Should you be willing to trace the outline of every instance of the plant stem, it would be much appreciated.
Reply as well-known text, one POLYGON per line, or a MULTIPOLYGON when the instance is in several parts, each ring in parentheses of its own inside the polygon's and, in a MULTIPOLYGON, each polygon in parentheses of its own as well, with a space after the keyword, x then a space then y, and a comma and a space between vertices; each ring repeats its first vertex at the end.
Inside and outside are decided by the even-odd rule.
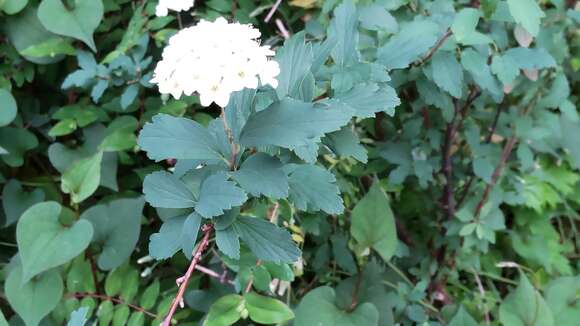
POLYGON ((230 170, 234 171, 236 168, 236 161, 239 150, 239 146, 234 142, 233 133, 227 122, 227 121, 224 108, 220 108, 221 112, 220 116, 222 120, 225 133, 226 133, 227 139, 231 147, 231 154, 230 158, 229 163, 230 170))
POLYGON ((117 304, 126 305, 131 308, 148 316, 154 318, 159 317, 155 314, 150 312, 139 306, 126 302, 121 299, 114 297, 109 296, 96 293, 84 292, 78 292, 76 293, 72 293, 65 296, 66 297, 82 298, 87 297, 108 301, 110 301, 117 304))
POLYGON ((170 326, 172 318, 176 310, 179 305, 183 305, 183 297, 189 281, 203 253, 207 247, 209 243, 209 239, 213 229, 213 224, 206 224, 202 227, 202 231, 204 234, 202 240, 192 254, 192 260, 190 265, 184 276, 178 279, 178 283, 180 283, 180 286, 178 292, 171 305, 171 307, 166 317, 161 325, 164 326, 170 326))
POLYGON ((426 62, 431 59, 431 58, 436 52, 445 42, 452 34, 451 30, 449 28, 443 35, 429 51, 424 57, 417 62, 417 65, 422 65, 426 62))

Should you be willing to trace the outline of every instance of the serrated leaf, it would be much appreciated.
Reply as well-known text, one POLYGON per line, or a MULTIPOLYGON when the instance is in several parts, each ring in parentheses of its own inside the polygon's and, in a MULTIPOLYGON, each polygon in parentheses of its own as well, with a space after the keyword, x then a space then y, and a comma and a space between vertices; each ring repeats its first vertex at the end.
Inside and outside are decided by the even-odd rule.
POLYGON ((93 228, 90 222, 84 220, 80 220, 69 226, 63 226, 58 219, 63 212, 60 204, 53 202, 45 202, 34 205, 24 212, 18 223, 16 233, 18 246, 23 268, 22 283, 26 282, 42 272, 63 264, 75 257, 85 250, 89 244, 93 235, 93 228))
POLYGON ((294 314, 290 308, 285 304, 278 300, 271 298, 259 295, 253 292, 249 292, 244 295, 246 309, 248 310, 250 319, 258 323, 265 324, 279 324, 294 318, 294 314))
POLYGON ((276 92, 279 98, 281 99, 287 96, 301 100, 300 91, 301 86, 309 74, 313 61, 312 45, 305 42, 305 33, 299 33, 284 42, 284 46, 277 50, 275 60, 279 63, 281 71, 277 78, 279 83, 276 92))
POLYGON ((185 256, 190 256, 195 243, 198 231, 201 225, 201 217, 195 213, 190 213, 192 214, 173 217, 164 222, 159 232, 151 235, 149 246, 149 255, 159 260, 166 259, 172 257, 179 249, 183 249, 185 256))
POLYGON ((411 63, 427 52, 436 42, 438 38, 437 34, 439 29, 435 23, 428 21, 416 21, 408 24, 396 34, 383 46, 378 49, 377 60, 386 66, 388 70, 395 69, 400 69, 408 67, 411 63))
POLYGON ((241 216, 232 224, 233 228, 251 250, 254 255, 260 259, 268 261, 291 263, 295 262, 300 257, 301 252, 296 246, 288 232, 265 220, 257 218, 245 217, 241 216))
POLYGON ((339 188, 335 185, 336 180, 333 174, 320 166, 312 165, 301 165, 291 164, 284 167, 289 176, 290 194, 290 198, 293 203, 298 209, 315 211, 322 210, 330 214, 339 214, 343 212, 344 208, 342 199, 339 195, 340 193, 339 188))
POLYGON ((553 57, 548 53, 546 49, 542 48, 530 48, 518 47, 516 48, 512 48, 508 50, 504 53, 504 57, 506 56, 511 58, 513 62, 515 62, 517 67, 521 69, 531 70, 555 67, 556 63, 553 57))
POLYGON ((355 110, 355 116, 363 118, 374 117, 375 113, 380 112, 385 112, 390 115, 394 115, 394 108, 398 106, 401 103, 395 91, 392 87, 386 85, 382 86, 373 83, 365 84, 364 83, 355 86, 347 92, 336 95, 333 99, 338 100, 341 104, 345 104, 349 107, 355 110))
POLYGON ((524 273, 520 273, 520 279, 516 289, 506 297, 500 306, 499 313, 500 322, 505 325, 524 326, 550 326, 554 325, 554 321, 552 313, 550 309, 540 294, 530 283, 524 273))
POLYGON ((146 176, 143 185, 143 191, 145 195, 145 199, 154 207, 169 208, 187 208, 195 206, 196 202, 194 195, 187 187, 184 182, 171 173, 164 171, 157 171, 146 176))
POLYGON ((533 36, 536 37, 539 33, 541 18, 545 17, 545 15, 539 6, 536 0, 507 0, 508 5, 510 13, 516 22, 518 23, 525 29, 533 36))
POLYGON ((361 145, 357 135, 355 134, 350 126, 344 126, 341 130, 331 133, 327 135, 324 142, 331 148, 333 152, 340 156, 348 157, 352 157, 361 162, 362 163, 366 163, 368 159, 367 151, 365 147, 361 145))
POLYGON ((492 43, 492 39, 486 35, 476 31, 477 25, 481 16, 481 12, 479 10, 472 8, 465 8, 456 13, 451 29, 457 42, 467 45, 472 45, 492 43))
POLYGON ((395 251, 398 242, 394 217, 389 204, 389 200, 387 196, 381 188, 379 182, 375 181, 369 191, 357 204, 352 212, 352 219, 350 232, 355 240, 362 246, 372 248, 378 252, 384 261, 389 261, 395 251))
POLYGON ((239 183, 241 187, 249 193, 254 196, 262 195, 276 199, 288 197, 288 180, 287 176, 282 169, 282 164, 278 159, 262 153, 256 153, 245 160, 242 164, 239 170, 234 172, 231 177, 239 183))
POLYGON ((199 200, 195 207, 196 212, 197 212, 204 217, 209 218, 223 214, 225 210, 231 209, 233 207, 242 205, 247 199, 245 192, 240 188, 236 186, 234 182, 227 180, 227 176, 223 173, 217 173, 204 180, 201 186, 199 200))
POLYGON ((56 34, 72 37, 81 40, 86 44, 96 53, 96 47, 93 38, 93 33, 98 26, 102 19, 104 10, 102 0, 75 0, 73 9, 68 10, 60 0, 43 0, 38 7, 38 17, 40 21, 46 29, 56 34))
POLYGON ((119 266, 130 257, 138 241, 141 227, 141 221, 142 211, 145 203, 143 197, 131 199, 118 199, 105 204, 94 206, 83 213, 80 218, 90 221, 93 226, 94 232, 92 242, 96 243, 101 246, 102 250, 98 258, 98 265, 101 270, 110 270, 119 266))
POLYGON ((61 189, 63 192, 71 195, 71 200, 75 203, 79 203, 83 201, 93 194, 97 189, 100 183, 101 177, 101 165, 103 157, 103 152, 99 151, 95 155, 78 161, 74 163, 63 173, 61 181, 61 189))
POLYGON ((517 76, 519 76, 520 72, 518 65, 511 56, 503 55, 504 56, 496 55, 493 58, 491 67, 492 71, 504 85, 512 85, 517 76))
POLYGON ((358 62, 360 56, 357 49, 358 39, 358 33, 357 29, 358 23, 358 16, 356 7, 351 0, 348 0, 341 3, 334 11, 334 17, 331 21, 328 31, 328 38, 336 40, 336 46, 331 50, 331 55, 335 63, 340 67, 345 67, 358 62))
POLYGON ((139 146, 146 152, 149 158, 158 161, 166 159, 197 159, 202 160, 221 159, 216 144, 207 130, 197 122, 183 118, 178 118, 164 114, 159 114, 153 117, 152 123, 145 124, 139 136, 138 141, 139 146))
POLYGON ((463 87, 463 71, 462 67, 456 59, 454 52, 438 51, 432 58, 431 64, 433 71, 433 81, 442 89, 451 95, 456 98, 461 98, 463 87))
POLYGON ((461 57, 461 64, 471 75, 476 84, 483 89, 488 91, 496 102, 500 102, 503 97, 503 92, 498 83, 491 73, 490 67, 487 63, 487 58, 472 49, 469 49, 462 52, 461 57))
POLYGON ((235 231, 233 227, 229 227, 221 230, 216 230, 216 243, 220 251, 228 256, 233 259, 240 259, 240 247, 239 236, 235 231))
POLYGON ((398 24, 395 18, 387 11, 383 5, 377 4, 371 4, 361 7, 359 10, 359 20, 362 27, 366 29, 371 30, 381 31, 389 33, 396 33, 398 29, 398 24))

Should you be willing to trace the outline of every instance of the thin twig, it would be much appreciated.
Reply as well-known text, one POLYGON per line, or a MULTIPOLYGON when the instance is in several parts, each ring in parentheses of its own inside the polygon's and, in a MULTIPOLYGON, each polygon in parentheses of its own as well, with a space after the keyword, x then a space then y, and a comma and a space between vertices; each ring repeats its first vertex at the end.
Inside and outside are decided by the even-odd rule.
POLYGON ((239 146, 234 142, 233 133, 227 122, 227 118, 226 117, 224 108, 220 108, 221 110, 220 116, 222 120, 223 126, 226 133, 227 139, 231 147, 231 155, 229 160, 229 164, 230 170, 234 171, 236 168, 236 162, 239 149, 239 146))
POLYGON ((272 7, 268 13, 264 20, 264 22, 268 23, 274 14, 277 10, 282 1, 283 0, 277 0, 275 4, 272 7))
POLYGON ((192 255, 192 260, 190 265, 184 276, 178 279, 179 288, 178 292, 171 305, 171 307, 166 317, 161 325, 164 326, 170 326, 172 318, 178 306, 183 306, 183 297, 189 281, 196 266, 203 254, 209 243, 209 239, 213 229, 213 224, 206 224, 201 228, 204 235, 201 242, 193 252, 192 255))
POLYGON ((80 298, 89 297, 93 298, 112 302, 118 304, 125 305, 152 318, 156 318, 159 317, 155 314, 150 312, 139 306, 126 302, 119 298, 109 296, 96 293, 84 292, 78 292, 72 293, 65 295, 65 297, 69 297, 80 298))
POLYGON ((357 297, 358 297, 361 286, 362 285, 363 275, 362 271, 359 270, 358 274, 357 275, 356 283, 352 293, 351 302, 350 306, 348 307, 347 311, 352 312, 356 307, 358 303, 357 297))
POLYGON ((95 287, 95 292, 98 294, 101 292, 99 291, 100 285, 98 281, 97 272, 98 272, 96 264, 93 255, 87 251, 86 256, 88 259, 90 263, 91 268, 91 272, 93 280, 95 287))
POLYGON ((286 28, 284 24, 281 20, 277 18, 275 21, 275 23, 278 29, 284 38, 285 39, 286 39, 290 38, 290 34, 288 30, 286 28))
POLYGON ((451 29, 448 29, 443 35, 435 44, 423 58, 418 61, 416 65, 422 65, 426 62, 431 59, 431 58, 436 52, 445 42, 452 34, 451 29))
MULTIPOLYGON (((254 279, 255 278, 251 277, 246 287, 244 292, 247 293, 249 293, 251 290, 253 285, 254 279)), ((259 260, 258 259, 255 266, 257 267, 261 265, 263 261, 259 260)))
POLYGON ((223 274, 219 274, 213 270, 206 267, 200 265, 196 265, 195 268, 197 270, 209 276, 220 280, 221 283, 226 283, 233 284, 235 283, 231 280, 223 278, 223 274))
MULTIPOLYGON (((472 272, 474 275, 482 300, 486 301, 485 300, 485 290, 482 283, 480 278, 476 270, 472 268, 472 272)), ((487 308, 487 306, 484 301, 483 305, 485 321, 486 321, 486 325, 489 326, 490 324, 490 319, 489 312, 487 308)))

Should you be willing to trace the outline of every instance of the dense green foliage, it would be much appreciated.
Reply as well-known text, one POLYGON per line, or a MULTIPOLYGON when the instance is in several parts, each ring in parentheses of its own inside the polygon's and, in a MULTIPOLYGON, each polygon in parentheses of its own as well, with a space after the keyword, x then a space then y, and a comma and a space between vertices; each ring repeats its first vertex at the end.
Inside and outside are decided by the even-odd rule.
POLYGON ((580 119, 578 112, 580 81, 580 10, 573 1, 497 0, 465 1, 437 0, 294 0, 276 7, 273 0, 198 1, 190 11, 155 17, 156 1, 106 0, 0 0, 0 265, 0 325, 159 325, 166 317, 185 278, 184 309, 177 307, 172 323, 182 325, 227 325, 274 324, 304 326, 440 325, 579 326, 580 315, 580 119), (178 99, 162 94, 150 83, 153 69, 170 37, 182 27, 219 17, 256 25, 262 32, 262 43, 272 45, 281 69, 276 90, 269 86, 236 92, 226 107, 202 107, 196 95, 178 99))

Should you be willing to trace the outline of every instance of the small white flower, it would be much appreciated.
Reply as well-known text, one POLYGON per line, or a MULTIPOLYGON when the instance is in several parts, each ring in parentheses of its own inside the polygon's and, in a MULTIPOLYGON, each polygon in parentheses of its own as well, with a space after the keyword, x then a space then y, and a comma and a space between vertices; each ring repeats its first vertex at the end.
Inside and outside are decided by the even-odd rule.
POLYGON ((195 0, 159 0, 158 4, 156 7, 156 16, 167 16, 169 10, 178 11, 186 11, 193 7, 195 0))
POLYGON ((260 32, 249 24, 229 23, 223 18, 219 18, 213 22, 201 20, 196 26, 183 29, 172 37, 163 52, 162 59, 157 65, 154 72, 154 77, 151 82, 157 84, 161 93, 170 94, 177 99, 184 95, 188 96, 198 92, 202 106, 209 106, 213 102, 223 107, 228 104, 231 93, 247 88, 258 88, 260 84, 264 85, 268 84, 275 88, 278 84, 276 78, 280 72, 279 64, 270 58, 276 53, 266 46, 261 46, 259 42, 260 32))

